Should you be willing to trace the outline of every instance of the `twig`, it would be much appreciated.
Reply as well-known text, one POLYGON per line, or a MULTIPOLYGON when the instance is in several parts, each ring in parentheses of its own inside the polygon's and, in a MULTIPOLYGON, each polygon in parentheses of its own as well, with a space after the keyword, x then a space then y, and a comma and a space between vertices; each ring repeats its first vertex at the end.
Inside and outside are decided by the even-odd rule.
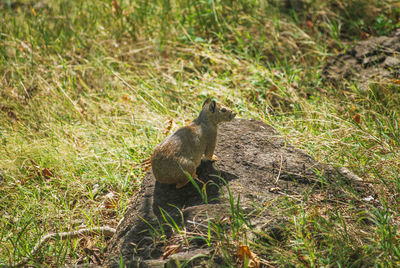
POLYGON ((292 198, 300 202, 302 201, 302 200, 292 195, 287 194, 281 191, 277 191, 277 193, 278 193, 285 196, 292 198))
POLYGON ((188 220, 187 222, 192 224, 196 226, 200 226, 206 228, 207 228, 209 227, 205 225, 191 220, 188 220))
POLYGON ((275 186, 277 184, 281 173, 283 160, 283 156, 281 153, 281 158, 279 171, 275 181, 275 186))
POLYGON ((37 251, 42 247, 44 243, 51 239, 56 238, 64 239, 68 238, 70 239, 75 238, 82 235, 92 235, 97 232, 101 232, 107 237, 111 237, 116 231, 114 228, 110 227, 96 227, 94 228, 84 228, 76 231, 64 232, 60 233, 54 232, 56 233, 50 233, 42 237, 41 239, 35 246, 28 256, 24 258, 19 262, 15 265, 15 267, 19 267, 23 266, 31 260, 32 256, 36 255, 37 251))

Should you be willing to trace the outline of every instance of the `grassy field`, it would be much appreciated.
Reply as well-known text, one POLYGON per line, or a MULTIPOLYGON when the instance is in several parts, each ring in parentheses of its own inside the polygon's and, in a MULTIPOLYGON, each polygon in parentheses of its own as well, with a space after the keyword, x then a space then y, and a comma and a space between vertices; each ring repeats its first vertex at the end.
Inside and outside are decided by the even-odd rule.
MULTIPOLYGON (((262 120, 272 125, 293 144, 322 162, 346 167, 375 186, 378 207, 367 204, 361 210, 348 204, 329 209, 319 202, 289 202, 284 212, 292 227, 286 241, 264 245, 253 243, 250 248, 270 266, 341 267, 373 266, 392 267, 400 265, 400 126, 400 92, 398 82, 373 84, 366 90, 360 90, 358 84, 344 81, 337 88, 323 83, 320 73, 328 57, 343 52, 363 37, 389 34, 399 26, 400 6, 397 1, 383 0, 250 1, 118 0, 72 1, 60 0, 35 2, 2 0, 0 6, 0 265, 13 265, 29 254, 36 244, 45 233, 71 231, 84 227, 109 226, 116 227, 128 205, 128 200, 136 194, 145 171, 141 163, 150 156, 153 147, 172 131, 195 117, 206 97, 211 96, 231 107, 242 117, 262 120)), ((74 239, 49 241, 28 262, 34 266, 60 266, 89 260, 88 248, 101 258, 106 241, 102 234, 74 239)))

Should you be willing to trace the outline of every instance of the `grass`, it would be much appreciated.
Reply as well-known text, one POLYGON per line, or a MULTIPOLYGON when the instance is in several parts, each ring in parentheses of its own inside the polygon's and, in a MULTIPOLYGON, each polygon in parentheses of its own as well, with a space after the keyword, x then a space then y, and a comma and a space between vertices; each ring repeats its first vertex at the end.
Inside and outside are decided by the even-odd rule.
MULTIPOLYGON (((302 2, 286 1, 219 1, 103 1, 42 1, 38 3, 20 0, 0 2, 0 265, 13 265, 28 254, 43 234, 75 230, 83 226, 116 226, 129 203, 128 199, 136 194, 145 172, 139 163, 150 156, 153 147, 170 132, 194 118, 206 96, 213 96, 236 110, 241 117, 263 120, 272 125, 294 145, 303 149, 319 161, 347 167, 374 185, 380 206, 365 205, 361 210, 348 203, 335 207, 311 200, 301 202, 281 201, 292 228, 286 241, 266 244, 261 241, 253 241, 252 248, 259 256, 268 251, 267 261, 273 265, 334 266, 396 266, 400 263, 399 212, 400 171, 399 86, 395 83, 374 83, 366 91, 359 89, 357 83, 339 85, 338 89, 323 83, 320 74, 327 57, 343 51, 366 34, 373 35, 388 34, 398 27, 400 8, 395 1, 338 0, 302 2)), ((60 266, 88 260, 87 248, 102 252, 106 242, 102 235, 88 238, 48 242, 31 261, 32 265, 60 266)))

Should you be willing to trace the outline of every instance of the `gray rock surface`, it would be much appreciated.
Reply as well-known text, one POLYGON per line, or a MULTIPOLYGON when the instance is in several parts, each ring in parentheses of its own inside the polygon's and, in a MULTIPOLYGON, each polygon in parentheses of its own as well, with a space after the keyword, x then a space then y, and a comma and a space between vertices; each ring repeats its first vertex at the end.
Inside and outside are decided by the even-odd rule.
MULTIPOLYGON (((229 199, 233 197, 236 203, 240 195, 240 209, 246 214, 251 225, 255 229, 260 230, 279 240, 283 234, 285 219, 270 215, 270 210, 263 209, 256 215, 249 213, 256 208, 262 208, 266 203, 273 204, 278 197, 301 198, 303 194, 321 191, 328 195, 334 195, 336 199, 340 199, 343 185, 350 185, 355 191, 362 192, 367 196, 368 192, 359 178, 344 168, 337 168, 319 163, 302 151, 293 147, 274 131, 272 127, 262 122, 253 120, 236 119, 231 122, 222 124, 219 128, 215 153, 219 159, 216 164, 205 160, 197 170, 198 177, 203 183, 197 182, 198 187, 206 189, 207 201, 202 197, 194 185, 190 183, 178 190, 172 185, 157 183, 150 171, 145 177, 141 189, 118 226, 116 233, 109 242, 106 251, 105 265, 117 268, 123 259, 124 265, 134 267, 162 267, 168 262, 173 268, 177 261, 181 264, 193 258, 189 266, 211 267, 223 264, 223 258, 213 251, 213 246, 208 247, 203 240, 192 240, 182 245, 178 253, 163 256, 168 249, 168 245, 180 244, 176 232, 165 222, 173 219, 187 234, 207 234, 208 219, 221 222, 231 218, 229 199)), ((226 228, 230 228, 228 223, 226 228)))
POLYGON ((361 87, 362 88, 366 88, 370 82, 379 82, 394 79, 398 79, 400 75, 400 29, 392 36, 388 36, 374 37, 360 42, 345 53, 334 57, 328 61, 323 70, 322 75, 323 79, 336 85, 344 82, 345 81, 358 81, 361 87))

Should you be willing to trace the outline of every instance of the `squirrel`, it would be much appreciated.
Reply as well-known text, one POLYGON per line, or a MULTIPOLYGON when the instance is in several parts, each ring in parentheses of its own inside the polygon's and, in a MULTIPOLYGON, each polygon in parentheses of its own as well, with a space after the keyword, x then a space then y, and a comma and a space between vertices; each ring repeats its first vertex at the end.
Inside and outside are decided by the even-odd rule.
POLYGON ((199 116, 188 125, 179 129, 156 146, 151 157, 151 161, 152 171, 156 180, 162 183, 175 184, 177 189, 181 188, 189 182, 189 180, 185 173, 186 171, 192 178, 197 179, 196 168, 200 165, 203 154, 207 160, 216 161, 217 159, 214 153, 216 142, 218 124, 222 122, 231 121, 237 114, 230 109, 222 106, 209 98, 203 104, 199 116))

